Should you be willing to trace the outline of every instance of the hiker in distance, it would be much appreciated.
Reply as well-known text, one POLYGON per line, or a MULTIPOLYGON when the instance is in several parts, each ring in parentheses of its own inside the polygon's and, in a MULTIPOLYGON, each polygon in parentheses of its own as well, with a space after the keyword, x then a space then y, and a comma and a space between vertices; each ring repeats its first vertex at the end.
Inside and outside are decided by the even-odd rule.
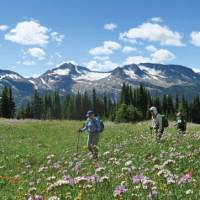
POLYGON ((102 121, 101 121, 99 117, 95 117, 95 115, 93 111, 89 110, 86 115, 87 119, 87 120, 84 127, 79 129, 79 132, 82 132, 87 131, 88 133, 88 140, 87 142, 88 150, 91 152, 93 159, 98 159, 98 147, 97 147, 99 140, 100 134, 103 130, 104 129, 104 125, 102 121))
POLYGON ((152 124, 150 128, 152 132, 152 130, 154 130, 156 134, 156 138, 159 139, 161 139, 162 136, 164 131, 164 128, 168 126, 168 122, 165 116, 158 113, 158 111, 156 107, 151 107, 149 110, 151 114, 152 120, 152 124))
POLYGON ((180 112, 178 112, 176 116, 176 122, 175 126, 177 130, 177 133, 180 134, 185 134, 186 132, 187 123, 185 118, 183 114, 180 112))

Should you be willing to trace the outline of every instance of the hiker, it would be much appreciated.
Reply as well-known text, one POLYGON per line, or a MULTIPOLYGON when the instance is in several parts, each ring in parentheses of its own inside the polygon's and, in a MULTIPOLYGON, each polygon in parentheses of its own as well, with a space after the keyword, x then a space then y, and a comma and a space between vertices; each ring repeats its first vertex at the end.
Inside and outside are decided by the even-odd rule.
POLYGON ((158 113, 158 111, 156 107, 151 107, 149 110, 151 114, 152 120, 152 124, 150 128, 151 130, 155 130, 156 135, 159 140, 162 136, 164 131, 163 121, 163 117, 162 115, 158 113))
POLYGON ((95 117, 95 115, 93 111, 89 110, 86 115, 87 119, 87 120, 84 127, 79 129, 79 132, 82 132, 87 131, 88 133, 88 138, 87 145, 90 152, 91 152, 94 159, 98 159, 98 147, 97 147, 99 139, 100 133, 101 132, 102 132, 104 127, 103 122, 98 118, 100 117, 95 117))
POLYGON ((183 114, 180 112, 178 112, 176 116, 176 124, 175 125, 178 133, 181 134, 185 134, 186 132, 187 123, 185 118, 183 114))

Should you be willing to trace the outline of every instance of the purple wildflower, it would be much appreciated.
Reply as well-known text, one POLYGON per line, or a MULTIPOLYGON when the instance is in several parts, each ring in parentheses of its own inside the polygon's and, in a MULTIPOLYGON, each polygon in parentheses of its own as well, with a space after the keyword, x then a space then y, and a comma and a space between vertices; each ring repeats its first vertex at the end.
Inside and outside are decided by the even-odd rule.
POLYGON ((154 191, 150 191, 149 195, 148 193, 148 198, 151 199, 155 199, 157 196, 157 191, 153 190, 154 191))
POLYGON ((122 195, 124 195, 122 194, 126 192, 126 190, 125 186, 120 185, 118 186, 117 186, 114 192, 114 197, 118 197, 122 195))
POLYGON ((89 182, 96 183, 100 181, 100 177, 97 175, 92 175, 90 176, 86 176, 86 178, 87 178, 89 182))
POLYGON ((144 181, 147 180, 147 177, 142 175, 136 175, 138 176, 133 176, 132 179, 133 183, 136 184, 144 181))
POLYGON ((64 176, 64 179, 69 185, 74 186, 75 184, 75 180, 69 176, 64 176))
POLYGON ((35 200, 43 200, 42 196, 38 195, 35 195, 35 200))
POLYGON ((191 182, 192 180, 192 175, 189 173, 181 177, 178 183, 178 185, 184 184, 188 182, 191 182))

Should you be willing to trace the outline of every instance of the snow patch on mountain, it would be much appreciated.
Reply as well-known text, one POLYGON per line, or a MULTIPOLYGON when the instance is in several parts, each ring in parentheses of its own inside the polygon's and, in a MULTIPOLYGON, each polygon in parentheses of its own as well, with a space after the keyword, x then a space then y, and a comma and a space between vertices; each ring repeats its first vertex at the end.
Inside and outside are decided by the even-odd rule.
POLYGON ((78 74, 82 74, 83 72, 83 70, 80 70, 76 64, 75 69, 78 74))
POLYGON ((142 73, 137 74, 135 71, 130 68, 127 69, 126 70, 125 68, 124 73, 132 79, 136 80, 141 78, 144 79, 149 77, 145 75, 145 72, 144 74, 142 73))
POLYGON ((150 68, 143 65, 139 65, 139 68, 145 72, 146 74, 150 75, 151 78, 158 79, 162 78, 165 79, 167 78, 163 73, 162 71, 154 69, 155 68, 150 68))
POLYGON ((40 78, 40 79, 45 86, 48 86, 46 87, 50 89, 51 88, 47 82, 42 78, 40 78))
POLYGON ((38 87, 34 80, 29 80, 29 82, 33 84, 35 89, 36 89, 37 91, 38 87))
POLYGON ((4 75, 0 75, 0 80, 5 79, 3 78, 8 78, 17 80, 21 79, 21 77, 15 74, 2 74, 4 75))
POLYGON ((93 72, 87 71, 89 72, 85 72, 83 73, 79 76, 74 77, 73 80, 78 81, 96 81, 107 77, 110 76, 111 73, 105 72, 106 73, 100 72, 93 72))
POLYGON ((129 77, 133 79, 137 79, 138 78, 138 74, 137 76, 134 71, 130 70, 124 70, 124 73, 129 76, 129 77))
POLYGON ((57 69, 55 70, 50 74, 53 75, 65 76, 68 75, 70 73, 70 69, 57 69))

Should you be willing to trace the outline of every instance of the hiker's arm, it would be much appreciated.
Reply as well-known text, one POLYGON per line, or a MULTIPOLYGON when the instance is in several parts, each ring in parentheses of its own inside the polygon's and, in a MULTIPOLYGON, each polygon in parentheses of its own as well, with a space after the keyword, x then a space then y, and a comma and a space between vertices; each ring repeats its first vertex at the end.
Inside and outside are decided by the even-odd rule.
POLYGON ((79 132, 83 132, 87 130, 88 130, 88 120, 87 122, 83 124, 83 127, 79 129, 79 132))
POLYGON ((86 126, 84 127, 79 129, 79 132, 83 132, 87 129, 86 126))
POLYGON ((88 123, 86 123, 86 125, 85 123, 83 127, 79 129, 79 132, 83 132, 87 130, 88 123))
POLYGON ((157 127, 157 120, 156 119, 152 119, 152 123, 151 127, 152 129, 156 129, 157 127))

